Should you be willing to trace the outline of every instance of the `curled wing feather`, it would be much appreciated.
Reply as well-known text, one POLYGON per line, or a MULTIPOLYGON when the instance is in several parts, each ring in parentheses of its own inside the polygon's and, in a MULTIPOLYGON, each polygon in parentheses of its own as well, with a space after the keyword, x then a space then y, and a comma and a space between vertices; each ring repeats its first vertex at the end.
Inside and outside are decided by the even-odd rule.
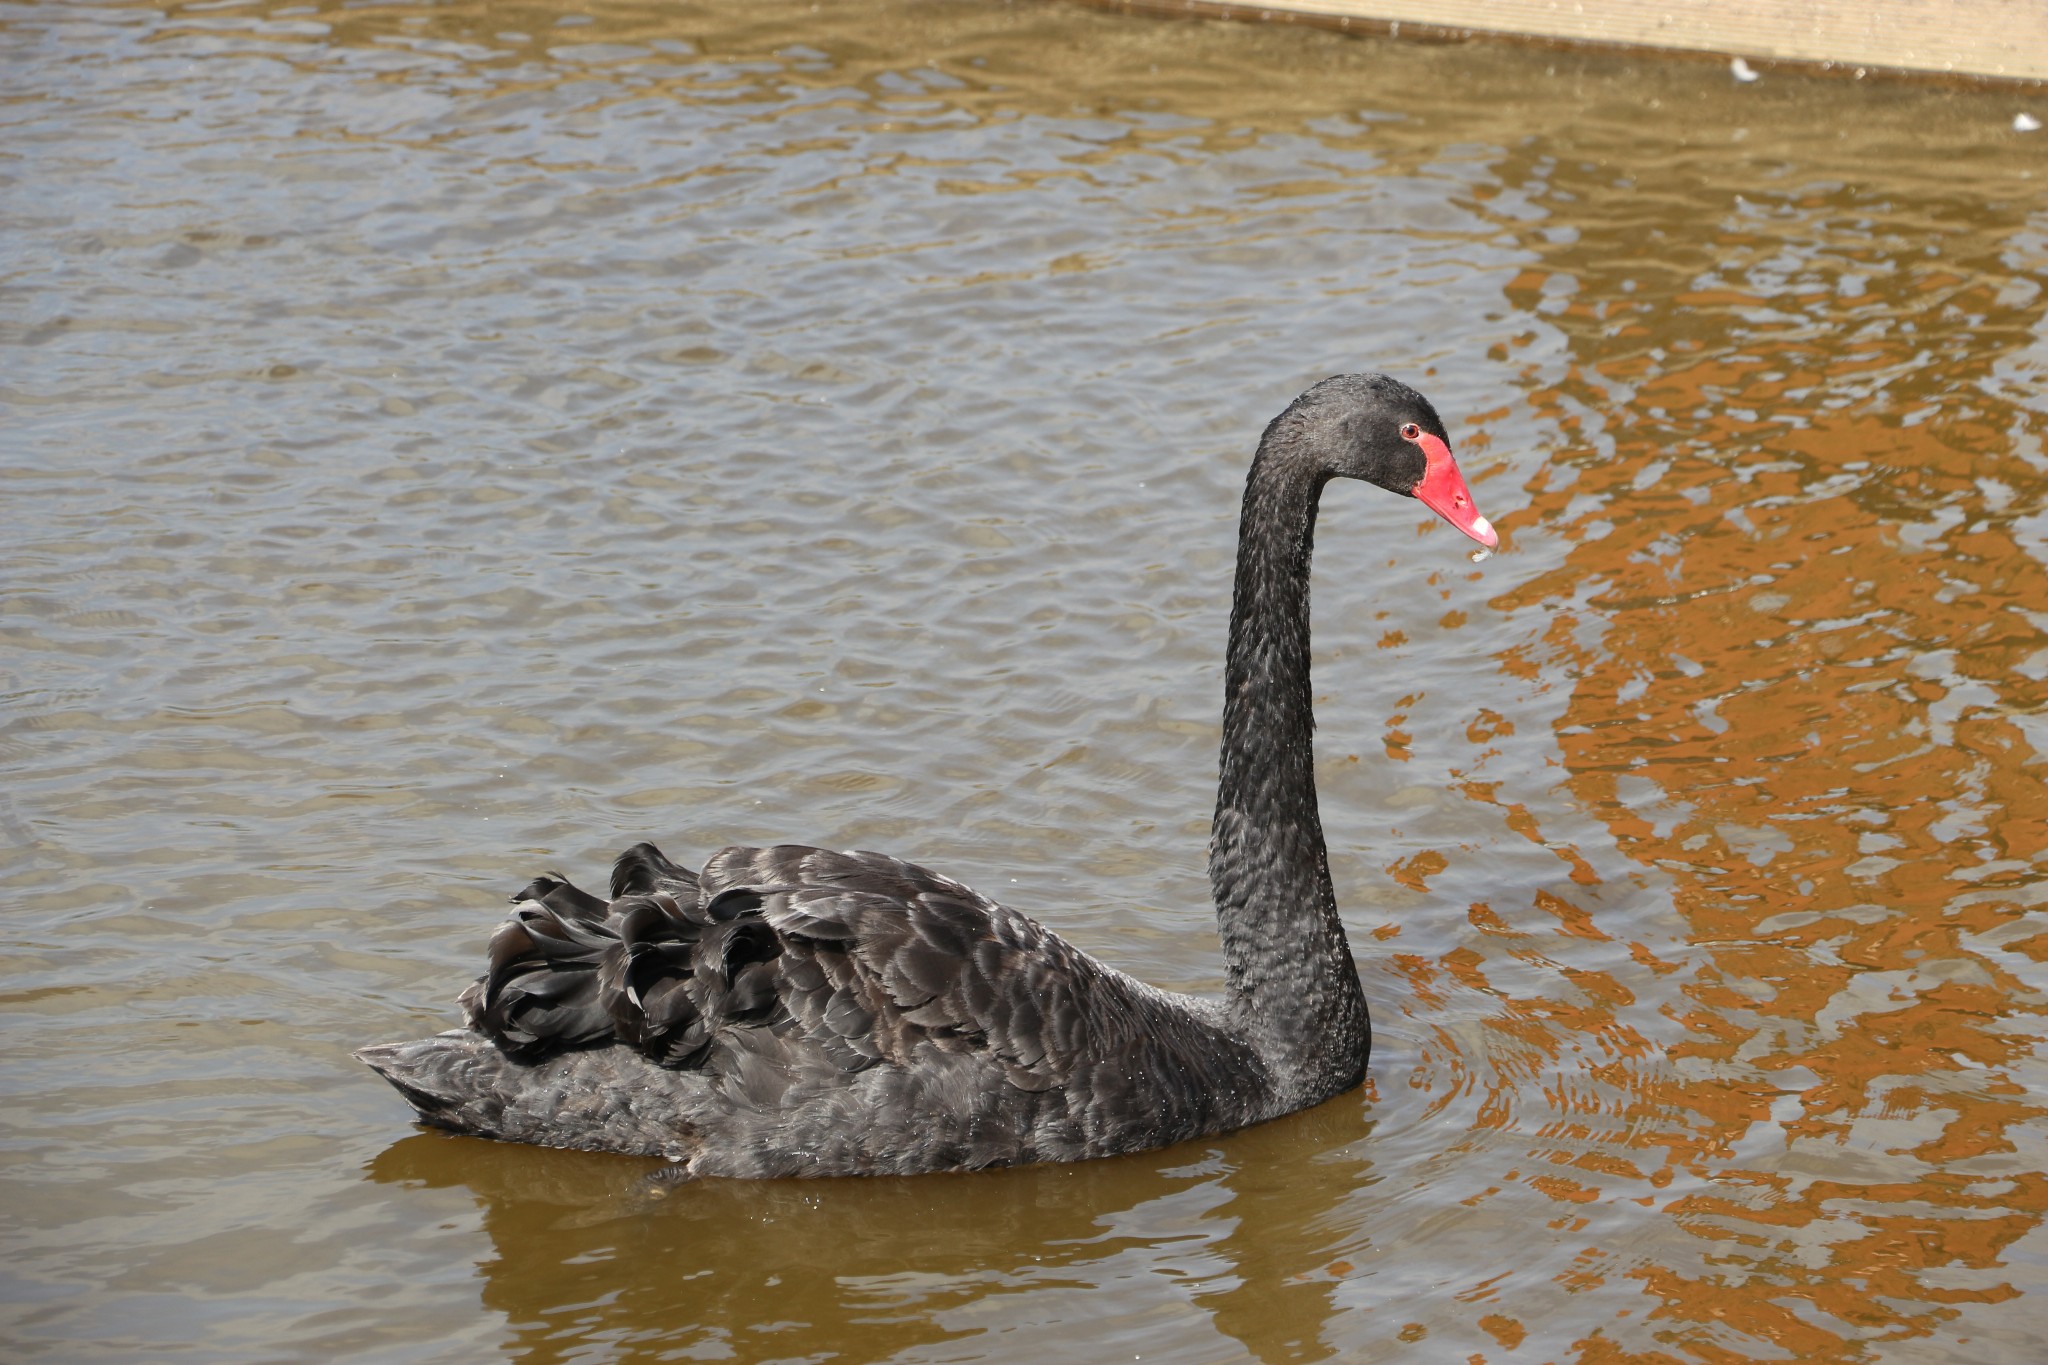
POLYGON ((883 1064, 910 1065, 921 1049, 987 1055, 1019 1089, 1040 1090, 1062 1085, 1085 1050, 1135 1029, 1124 995, 1132 985, 1029 919, 946 877, 886 855, 791 846, 723 848, 694 875, 643 843, 622 856, 608 904, 550 874, 520 892, 513 916, 492 939, 489 971, 462 996, 469 1023, 524 1060, 572 1048, 620 1042, 674 1069, 704 1066, 721 1031, 769 1030, 786 1046, 806 1046, 844 1072, 883 1064))

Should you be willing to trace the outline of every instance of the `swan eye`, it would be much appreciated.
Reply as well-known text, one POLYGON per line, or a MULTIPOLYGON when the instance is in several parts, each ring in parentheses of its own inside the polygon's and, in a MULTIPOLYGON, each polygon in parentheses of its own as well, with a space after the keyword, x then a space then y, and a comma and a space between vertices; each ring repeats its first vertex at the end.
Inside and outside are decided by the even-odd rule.
POLYGON ((1401 427, 1400 434, 1404 440, 1415 442, 1419 440, 1421 433, 1419 426, 1414 423, 1407 423, 1401 427))

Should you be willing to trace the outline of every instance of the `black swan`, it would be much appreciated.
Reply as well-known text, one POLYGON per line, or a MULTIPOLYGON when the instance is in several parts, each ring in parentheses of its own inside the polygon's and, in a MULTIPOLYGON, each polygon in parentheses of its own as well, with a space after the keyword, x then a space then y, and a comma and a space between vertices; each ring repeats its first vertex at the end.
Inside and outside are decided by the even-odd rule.
POLYGON ((913 1173, 1095 1158, 1227 1131, 1313 1106, 1362 1082, 1371 1041, 1366 1004, 1334 900, 1314 787, 1310 677, 1309 565, 1320 492, 1331 477, 1354 477, 1420 500, 1488 549, 1497 537, 1473 504, 1436 411, 1422 395, 1383 375, 1331 377, 1306 391, 1265 429, 1244 492, 1228 650, 1219 789, 1208 862, 1228 983, 1220 1001, 1166 993, 1093 959, 1032 920, 948 878, 884 855, 796 846, 722 848, 693 873, 642 842, 616 862, 609 901, 545 875, 512 897, 517 909, 490 941, 488 971, 461 995, 467 1028, 359 1052, 432 1126, 499 1139, 669 1158, 677 1176, 767 1177, 913 1173))

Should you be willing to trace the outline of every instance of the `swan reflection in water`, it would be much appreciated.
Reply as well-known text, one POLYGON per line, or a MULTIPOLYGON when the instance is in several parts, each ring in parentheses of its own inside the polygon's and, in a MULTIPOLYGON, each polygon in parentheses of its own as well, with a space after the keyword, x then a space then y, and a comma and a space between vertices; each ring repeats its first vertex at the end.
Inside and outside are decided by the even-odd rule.
POLYGON ((370 1180, 470 1192, 495 1254, 480 1263, 483 1304, 508 1320, 508 1346, 526 1361, 564 1360, 606 1340, 625 1357, 834 1359, 851 1339, 872 1359, 980 1334, 1027 1330, 1036 1358, 1251 1358, 1271 1362, 1324 1357, 1341 1273, 1370 1250, 1363 1227, 1374 1188, 1366 1106, 1349 1098, 1227 1138, 1122 1158, 939 1177, 665 1183, 657 1163, 419 1132, 395 1142, 368 1165, 370 1180))

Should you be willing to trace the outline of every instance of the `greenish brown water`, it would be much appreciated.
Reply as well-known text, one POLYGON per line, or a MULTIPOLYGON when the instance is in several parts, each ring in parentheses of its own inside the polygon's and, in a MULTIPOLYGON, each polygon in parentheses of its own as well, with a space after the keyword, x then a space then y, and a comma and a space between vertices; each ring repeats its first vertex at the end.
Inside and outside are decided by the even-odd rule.
POLYGON ((320 1360, 2019 1362, 2035 1359, 2048 1293, 2042 890, 2048 882, 2048 141, 2010 131, 2028 96, 1773 76, 1737 86, 1719 66, 1135 19, 1057 4, 127 5, 0 5, 0 887, 6 888, 0 1335, 10 1358, 153 1361, 320 1360), (1316 588, 1320 776, 1334 869, 1379 1032, 1367 1091, 1230 1139, 1092 1165, 901 1181, 697 1185, 653 1195, 642 1163, 425 1135, 349 1049, 446 1026, 507 893, 550 866, 587 878, 642 836, 691 861, 725 842, 794 839, 891 850, 953 873, 1161 985, 1218 986, 1203 864, 1238 479, 1262 424, 1309 381, 1369 367, 1401 374, 1437 400, 1505 551, 1480 565, 1421 509, 1347 486, 1327 495, 1316 588))

